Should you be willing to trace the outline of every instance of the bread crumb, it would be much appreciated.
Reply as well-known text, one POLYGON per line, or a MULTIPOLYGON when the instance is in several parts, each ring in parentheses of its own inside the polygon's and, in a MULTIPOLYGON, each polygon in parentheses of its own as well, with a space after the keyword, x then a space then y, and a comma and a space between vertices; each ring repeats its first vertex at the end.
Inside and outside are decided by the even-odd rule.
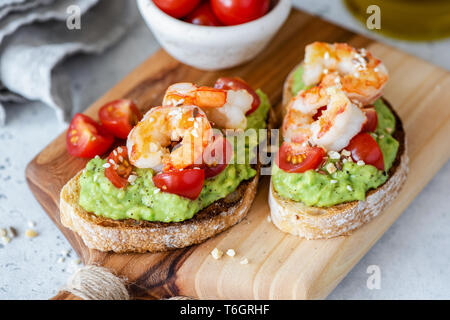
POLYGON ((36 225, 37 224, 33 221, 29 220, 27 223, 28 227, 30 228, 34 228, 36 225))
POLYGON ((231 257, 234 257, 236 253, 235 254, 235 250, 231 249, 228 249, 226 252, 227 255, 231 257))
POLYGON ((25 233, 25 235, 29 238, 33 238, 37 236, 38 234, 35 230, 31 229, 27 229, 25 233))
POLYGON ((247 265, 249 262, 247 258, 245 258, 241 260, 240 263, 242 265, 247 265))
POLYGON ((219 249, 218 248, 214 248, 211 252, 211 256, 212 255, 214 259, 218 260, 219 259, 223 256, 223 252, 219 249))

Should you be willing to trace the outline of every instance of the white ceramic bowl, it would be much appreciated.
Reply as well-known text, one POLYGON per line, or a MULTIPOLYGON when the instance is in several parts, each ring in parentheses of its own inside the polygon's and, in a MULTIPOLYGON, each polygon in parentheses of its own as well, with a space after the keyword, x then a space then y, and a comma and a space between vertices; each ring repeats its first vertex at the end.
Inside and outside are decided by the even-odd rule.
POLYGON ((184 63, 203 70, 217 70, 232 67, 243 63, 253 58, 263 50, 288 17, 291 7, 291 0, 279 0, 278 4, 266 15, 256 20, 241 25, 220 27, 200 26, 188 23, 174 18, 166 14, 155 5, 152 0, 137 0, 140 12, 147 24, 163 48, 175 58, 184 63))

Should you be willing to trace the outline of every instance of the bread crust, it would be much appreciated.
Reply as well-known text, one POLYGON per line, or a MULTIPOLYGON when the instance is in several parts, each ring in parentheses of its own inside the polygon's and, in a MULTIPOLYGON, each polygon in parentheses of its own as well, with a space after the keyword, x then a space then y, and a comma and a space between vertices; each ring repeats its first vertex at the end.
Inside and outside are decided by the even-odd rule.
MULTIPOLYGON (((392 167, 389 171, 389 179, 376 189, 368 192, 365 201, 353 201, 326 208, 310 207, 302 203, 283 198, 275 191, 271 182, 269 194, 269 203, 272 221, 282 231, 308 239, 325 239, 349 234, 374 218, 398 195, 406 179, 408 172, 408 160, 406 139, 401 120, 398 115, 387 100, 383 100, 396 117, 396 129, 393 136, 399 141, 399 149, 392 167)), ((293 74, 297 67, 290 73, 285 83, 282 103, 279 112, 280 116, 284 116, 287 105, 293 96, 291 92, 293 80, 293 74)))

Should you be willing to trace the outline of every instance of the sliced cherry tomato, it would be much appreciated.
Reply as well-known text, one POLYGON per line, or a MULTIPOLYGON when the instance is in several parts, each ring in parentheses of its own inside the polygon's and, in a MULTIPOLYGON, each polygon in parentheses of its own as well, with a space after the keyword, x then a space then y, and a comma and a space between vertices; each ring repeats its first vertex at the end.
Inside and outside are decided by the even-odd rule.
POLYGON ((212 9, 216 15, 219 19, 223 23, 227 25, 235 25, 245 23, 259 18, 263 16, 268 12, 270 4, 270 0, 211 0, 212 9))
POLYGON ((308 146, 304 147, 297 143, 295 148, 292 147, 292 145, 284 141, 279 150, 278 154, 276 158, 276 163, 279 168, 287 172, 294 173, 302 173, 311 170, 317 169, 321 164, 323 159, 326 154, 322 148, 318 147, 312 147, 308 146))
POLYGON ((205 172, 205 179, 213 177, 221 173, 228 165, 232 157, 233 153, 233 149, 231 144, 225 137, 219 136, 214 142, 207 146, 203 154, 203 160, 205 164, 203 168, 205 172))
POLYGON ((366 133, 360 133, 351 139, 349 145, 345 149, 351 152, 352 158, 356 161, 362 160, 366 164, 373 165, 378 169, 384 171, 384 162, 383 155, 380 148, 378 144, 375 140, 370 134, 366 133))
POLYGON ((200 169, 184 169, 182 170, 176 170, 165 172, 160 173, 154 176, 153 177, 153 181, 156 187, 160 189, 164 192, 175 194, 194 200, 198 198, 203 187, 205 176, 204 170, 200 169))
POLYGON ((243 79, 236 77, 222 77, 217 80, 214 87, 217 89, 234 90, 238 90, 242 89, 247 90, 248 93, 252 95, 253 101, 251 109, 247 111, 246 115, 253 113, 259 106, 261 102, 259 97, 255 90, 245 81, 243 79))
POLYGON ((200 0, 153 0, 156 6, 157 6, 163 11, 169 15, 175 18, 182 18, 188 14, 199 4, 200 0))
POLYGON ((211 7, 210 2, 206 1, 202 3, 191 12, 184 20, 187 22, 198 25, 209 26, 221 26, 223 25, 217 18, 214 14, 211 7))
POLYGON ((73 156, 85 158, 92 158, 98 155, 102 155, 110 148, 114 141, 114 137, 109 133, 99 124, 91 118, 83 114, 78 113, 74 117, 71 122, 68 129, 66 138, 67 150, 73 156))
POLYGON ((107 163, 109 163, 109 167, 105 169, 105 175, 112 183, 115 187, 120 188, 125 188, 128 184, 128 179, 131 173, 133 168, 129 161, 128 156, 128 149, 124 146, 120 146, 112 151, 107 159, 107 163))
POLYGON ((136 106, 132 101, 123 99, 121 100, 117 100, 110 102, 102 107, 99 111, 99 117, 100 121, 105 129, 115 136, 122 139, 126 139, 129 133, 136 124, 142 119, 142 115, 136 106))
POLYGON ((376 130, 378 122, 378 117, 376 112, 374 108, 365 108, 363 110, 365 114, 367 119, 363 126, 361 130, 361 132, 373 132, 376 130))

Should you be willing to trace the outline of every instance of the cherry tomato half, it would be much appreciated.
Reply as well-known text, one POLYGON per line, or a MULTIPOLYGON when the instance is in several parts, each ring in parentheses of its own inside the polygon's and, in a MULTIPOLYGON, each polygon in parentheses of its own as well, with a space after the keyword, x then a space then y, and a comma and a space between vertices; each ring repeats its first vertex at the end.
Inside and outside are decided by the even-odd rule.
POLYGON ((169 15, 175 18, 182 18, 188 14, 199 4, 200 0, 153 0, 156 6, 157 6, 163 11, 169 15))
POLYGON ((366 133, 360 133, 351 139, 349 145, 345 149, 351 152, 352 158, 356 161, 362 160, 366 164, 373 165, 378 169, 384 171, 384 162, 383 155, 380 148, 378 144, 375 140, 370 134, 366 133))
POLYGON ((220 135, 214 142, 207 146, 203 154, 203 160, 205 164, 203 168, 205 172, 205 179, 213 177, 221 173, 228 165, 232 157, 233 153, 233 149, 231 143, 227 139, 220 135))
POLYGON ((294 173, 302 173, 311 170, 317 169, 321 164, 323 159, 326 154, 322 148, 318 147, 312 147, 308 146, 304 147, 299 144, 295 144, 295 149, 292 144, 285 142, 284 141, 280 148, 277 156, 275 161, 279 168, 287 172, 294 173))
POLYGON ((202 3, 197 7, 184 19, 185 21, 196 25, 211 26, 221 26, 223 25, 217 18, 214 14, 211 7, 210 3, 207 1, 202 3))
POLYGON ((185 169, 181 170, 176 170, 165 172, 160 173, 154 176, 153 177, 153 181, 156 187, 162 190, 161 191, 179 195, 190 199, 195 200, 199 196, 204 184, 205 174, 204 170, 200 169, 185 169))
POLYGON ((68 152, 73 156, 85 158, 92 158, 98 155, 102 155, 110 148, 114 141, 114 137, 109 133, 99 124, 91 118, 83 114, 78 113, 74 117, 71 122, 67 131, 66 142, 68 152))
POLYGON ((247 111, 246 115, 253 113, 259 106, 261 102, 259 97, 255 90, 245 81, 243 79, 236 77, 222 77, 216 80, 215 87, 216 89, 233 90, 240 90, 242 89, 247 90, 248 93, 252 95, 253 101, 251 109, 247 111))
POLYGON ((105 129, 115 136, 122 139, 126 139, 129 133, 136 124, 142 119, 142 115, 136 106, 132 101, 123 99, 121 100, 116 100, 108 103, 102 107, 99 111, 99 117, 100 121, 105 129))
POLYGON ((361 132, 373 132, 376 130, 378 122, 378 117, 376 112, 374 108, 365 108, 363 110, 366 116, 366 121, 363 125, 361 132))
POLYGON ((120 146, 113 150, 107 159, 107 163, 111 165, 105 169, 105 175, 112 183, 115 187, 120 188, 125 188, 128 184, 128 179, 132 171, 132 166, 129 161, 127 148, 124 146, 120 146))
POLYGON ((270 0, 211 0, 212 9, 221 22, 227 25, 235 25, 245 23, 259 18, 263 16, 268 12, 270 4, 270 0))

